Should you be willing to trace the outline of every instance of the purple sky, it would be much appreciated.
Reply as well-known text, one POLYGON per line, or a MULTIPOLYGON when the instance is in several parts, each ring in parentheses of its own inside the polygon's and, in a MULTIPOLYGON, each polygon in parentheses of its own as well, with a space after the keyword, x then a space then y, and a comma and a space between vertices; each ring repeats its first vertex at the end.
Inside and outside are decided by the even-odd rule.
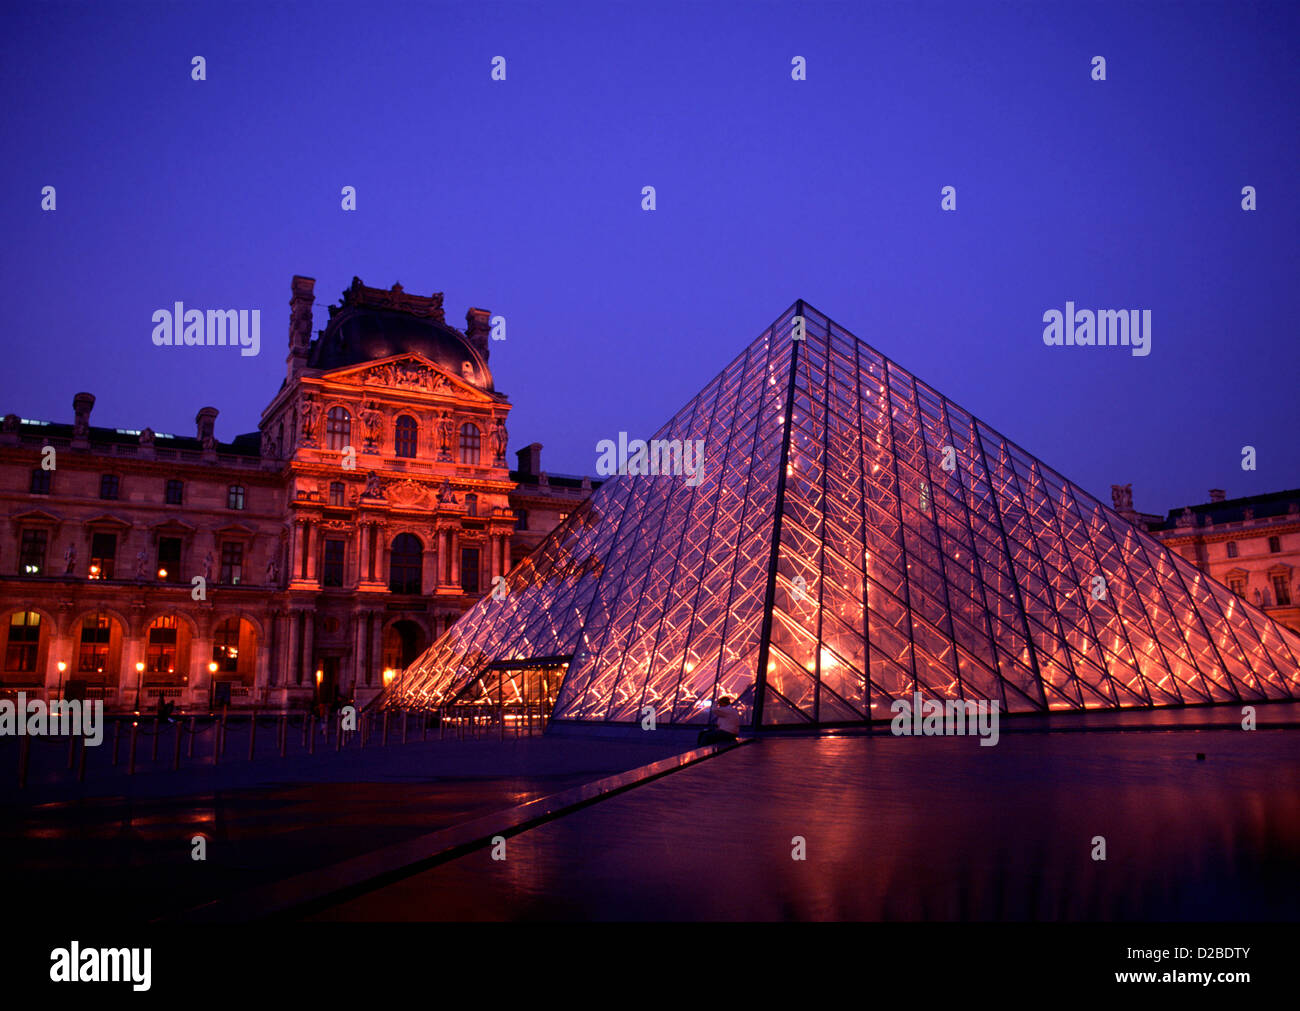
POLYGON ((354 274, 374 286, 445 292, 448 321, 460 327, 471 304, 507 315, 509 340, 491 344, 497 388, 512 396, 511 449, 540 440, 550 472, 593 473, 597 440, 653 432, 793 300, 800 296, 1106 502, 1110 483, 1133 483, 1136 508, 1163 513, 1223 486, 1233 496, 1300 486, 1298 155, 1300 4, 614 4, 9 4, 0 18, 3 88, 0 229, 9 310, 0 412, 70 422, 77 390, 97 394, 92 423, 192 435, 199 406, 219 407, 218 438, 252 430, 283 377, 291 274, 317 278, 317 329, 354 274), (249 359, 227 349, 155 349, 150 314, 179 300, 194 308, 262 308, 262 355, 249 359), (1042 313, 1070 299, 1083 307, 1152 310, 1153 350, 1044 347, 1042 313), (342 186, 358 187, 358 211, 340 210, 342 186), (1258 448, 1258 471, 1241 471, 1241 446, 1258 448), (939 210, 943 185, 957 187, 957 212, 939 210), (57 211, 40 211, 42 186, 57 186, 57 211), (507 57, 507 82, 490 81, 490 60, 507 57), (1257 187, 1259 210, 1241 210, 1242 186, 1257 187), (1107 81, 1090 80, 1092 56, 1107 57, 1107 81), (643 185, 657 187, 658 210, 640 210, 643 185), (190 80, 192 56, 207 58, 207 81, 190 80), (808 59, 806 82, 789 77, 794 55, 808 59))

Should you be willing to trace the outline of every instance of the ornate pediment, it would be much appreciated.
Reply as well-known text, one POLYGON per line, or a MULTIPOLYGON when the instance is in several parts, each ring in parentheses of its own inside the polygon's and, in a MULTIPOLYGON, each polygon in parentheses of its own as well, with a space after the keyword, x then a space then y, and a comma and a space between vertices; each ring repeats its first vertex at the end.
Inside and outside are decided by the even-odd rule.
POLYGON ((431 486, 412 479, 404 479, 385 482, 384 490, 385 496, 391 505, 401 508, 434 508, 437 504, 437 490, 431 486))
POLYGON ((410 390, 427 393, 452 395, 462 398, 471 397, 478 400, 491 399, 475 386, 449 374, 419 354, 404 354, 393 358, 337 371, 330 373, 330 380, 392 390, 410 390))

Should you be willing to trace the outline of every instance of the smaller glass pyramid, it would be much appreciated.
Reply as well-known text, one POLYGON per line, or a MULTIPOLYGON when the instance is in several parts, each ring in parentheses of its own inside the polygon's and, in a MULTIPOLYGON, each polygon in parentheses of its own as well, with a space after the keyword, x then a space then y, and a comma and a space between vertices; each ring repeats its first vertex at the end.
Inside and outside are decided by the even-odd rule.
POLYGON ((1157 707, 1300 697, 1300 638, 800 300, 786 311, 654 436, 654 440, 703 440, 703 476, 621 475, 608 480, 507 577, 507 593, 484 597, 391 685, 384 705, 517 704, 557 687, 552 719, 637 724, 652 712, 658 725, 703 724, 715 698, 731 695, 750 726, 843 725, 888 718, 895 698, 997 700, 1004 712, 1157 707), (539 688, 538 669, 552 672, 548 689, 539 688))

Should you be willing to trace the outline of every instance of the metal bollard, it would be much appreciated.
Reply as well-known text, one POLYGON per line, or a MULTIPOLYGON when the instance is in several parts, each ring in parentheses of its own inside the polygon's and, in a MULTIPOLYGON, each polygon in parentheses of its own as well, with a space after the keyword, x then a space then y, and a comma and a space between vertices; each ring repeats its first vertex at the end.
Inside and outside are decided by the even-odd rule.
POLYGON ((184 724, 178 720, 176 726, 175 743, 172 766, 173 771, 179 771, 181 753, 181 746, 184 724))
POLYGON ((307 745, 308 725, 311 720, 311 714, 307 713, 304 718, 302 733, 302 746, 304 749, 307 745))
POLYGON ((224 752, 226 740, 226 730, 228 707, 223 704, 215 746, 217 750, 217 757, 218 761, 224 756, 224 752))
POLYGON ((137 746, 138 724, 133 722, 131 729, 129 748, 129 758, 128 775, 134 775, 135 771, 137 746))
POLYGON ((344 731, 343 730, 343 716, 340 711, 337 718, 335 732, 335 749, 336 753, 341 752, 344 731))
POLYGON ((158 753, 160 730, 160 718, 156 713, 154 723, 154 733, 151 757, 151 762, 157 762, 158 753))
POLYGON ((408 740, 408 724, 409 710, 404 708, 402 712, 402 723, 401 742, 404 746, 408 740))
POLYGON ((193 755, 194 743, 196 735, 196 717, 192 715, 190 718, 189 731, 189 735, 187 743, 187 758, 192 759, 193 755))
POLYGON ((388 744, 389 718, 389 710, 385 709, 383 721, 381 746, 386 747, 388 744))
POLYGON ((81 784, 85 782, 87 758, 86 740, 84 736, 81 737, 80 756, 78 766, 78 780, 81 784))
POLYGON ((279 734, 279 753, 281 758, 285 758, 286 752, 288 718, 287 713, 282 713, 280 717, 279 734))
POLYGON ((250 726, 250 736, 248 757, 249 761, 253 761, 255 756, 256 735, 257 725, 257 710, 254 708, 251 715, 250 726))
POLYGON ((427 742, 428 734, 429 714, 427 710, 421 710, 420 715, 422 723, 422 743, 427 742))
POLYGON ((499 740, 504 741, 505 735, 505 713, 503 704, 499 703, 498 706, 497 714, 499 725, 499 740))
POLYGON ((113 751, 112 752, 112 764, 115 768, 118 764, 119 758, 119 741, 121 733, 121 721, 117 720, 114 724, 113 751))
POLYGON ((314 755, 315 743, 315 721, 314 718, 309 720, 308 749, 309 754, 314 755))
POLYGON ((69 742, 67 758, 67 769, 71 770, 74 768, 76 739, 74 735, 69 734, 69 742))

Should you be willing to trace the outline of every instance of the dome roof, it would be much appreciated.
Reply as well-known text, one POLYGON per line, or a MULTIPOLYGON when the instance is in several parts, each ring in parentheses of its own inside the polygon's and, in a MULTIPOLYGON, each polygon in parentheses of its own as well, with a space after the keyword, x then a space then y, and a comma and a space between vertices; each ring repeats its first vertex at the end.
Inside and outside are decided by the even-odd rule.
POLYGON ((310 347, 307 364, 309 368, 330 371, 406 353, 420 354, 452 375, 464 379, 485 390, 493 391, 493 381, 484 353, 475 347, 466 336, 443 321, 441 294, 426 297, 406 295, 398 284, 390 291, 367 288, 354 278, 353 287, 345 291, 342 306, 330 306, 330 323, 310 347), (466 362, 470 363, 470 373, 463 368, 466 362))

